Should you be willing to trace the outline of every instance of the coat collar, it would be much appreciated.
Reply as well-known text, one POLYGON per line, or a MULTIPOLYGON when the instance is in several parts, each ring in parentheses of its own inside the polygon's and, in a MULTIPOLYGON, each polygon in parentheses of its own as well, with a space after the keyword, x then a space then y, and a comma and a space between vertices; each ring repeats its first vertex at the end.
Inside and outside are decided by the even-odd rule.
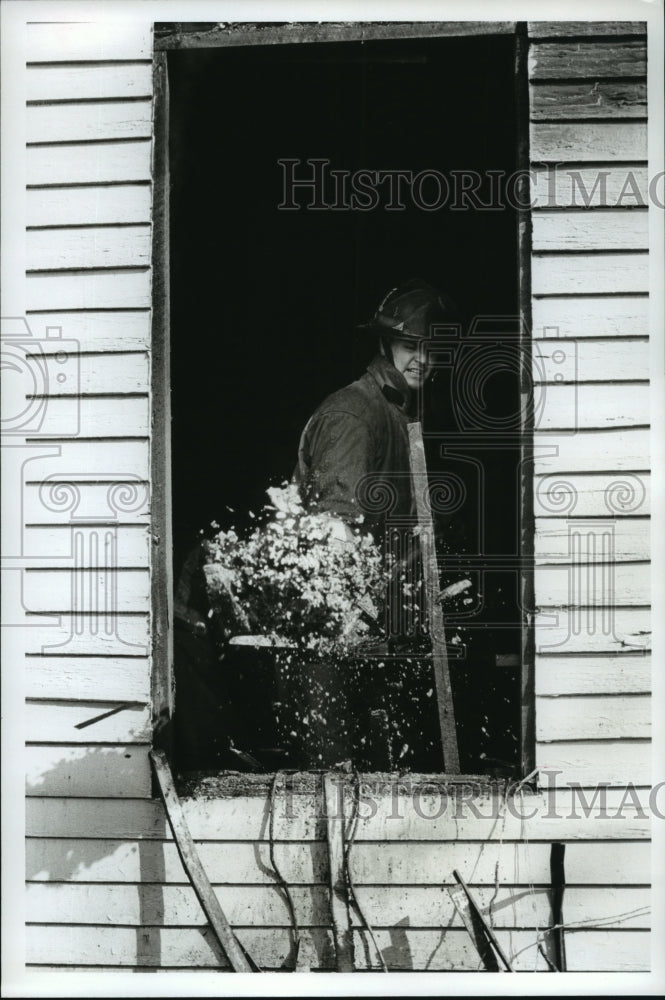
POLYGON ((404 412, 408 412, 413 402, 412 391, 401 373, 388 360, 383 354, 377 354, 370 363, 367 369, 374 379, 386 399, 404 412))

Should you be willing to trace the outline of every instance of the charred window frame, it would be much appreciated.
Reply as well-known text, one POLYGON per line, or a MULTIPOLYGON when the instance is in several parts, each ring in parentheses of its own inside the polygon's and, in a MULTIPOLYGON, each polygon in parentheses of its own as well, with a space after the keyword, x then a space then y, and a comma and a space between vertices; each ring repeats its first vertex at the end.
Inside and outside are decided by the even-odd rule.
MULTIPOLYGON (((169 52, 180 49, 210 49, 231 46, 257 46, 318 42, 510 35, 514 40, 514 75, 517 139, 516 157, 518 176, 515 199, 523 206, 529 205, 529 108, 527 62, 528 39, 526 22, 466 22, 402 23, 393 22, 340 24, 155 24, 154 32, 153 82, 154 92, 152 280, 152 432, 151 455, 152 499, 152 577, 151 609, 153 654, 152 689, 154 744, 173 754, 174 679, 173 674, 173 576, 172 553, 169 255, 169 113, 168 68, 169 52)), ((522 360, 520 393, 524 418, 520 440, 520 484, 519 488, 521 643, 521 719, 520 756, 522 777, 533 771, 535 757, 534 630, 531 610, 534 606, 533 427, 531 372, 531 210, 524 206, 517 213, 518 295, 520 322, 519 350, 522 360)))

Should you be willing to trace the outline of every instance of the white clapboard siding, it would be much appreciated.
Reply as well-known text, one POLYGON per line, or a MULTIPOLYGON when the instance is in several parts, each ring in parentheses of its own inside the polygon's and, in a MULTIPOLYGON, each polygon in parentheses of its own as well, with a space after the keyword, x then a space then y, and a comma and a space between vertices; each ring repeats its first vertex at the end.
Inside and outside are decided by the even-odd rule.
MULTIPOLYGON (((650 418, 650 404, 648 387, 645 383, 575 384, 542 384, 536 388, 536 401, 534 419, 534 431, 590 429, 614 427, 648 426, 650 418)), ((553 366, 548 366, 547 375, 549 375, 553 366)), ((538 373, 542 375, 542 369, 538 365, 538 373)))
POLYGON ((602 617, 600 623, 596 617, 589 622, 585 613, 562 608, 544 611, 536 615, 535 632, 536 652, 545 654, 606 653, 636 652, 651 649, 651 610, 634 606, 630 608, 621 607, 613 609, 609 628, 604 628, 602 617))
POLYGON ((573 434, 550 435, 543 433, 536 435, 536 454, 534 462, 534 470, 537 475, 558 472, 606 472, 610 470, 616 473, 616 481, 622 481, 624 472, 630 473, 646 471, 650 468, 650 436, 648 430, 628 428, 594 431, 581 430, 573 434))
POLYGON ((32 227, 106 224, 113 223, 146 223, 150 222, 151 191, 149 185, 144 184, 125 184, 69 188, 65 187, 29 188, 26 194, 27 225, 32 227))
POLYGON ((645 516, 651 512, 650 477, 648 473, 621 474, 609 472, 588 475, 576 474, 562 476, 557 474, 535 477, 534 510, 536 518, 552 515, 563 517, 621 517, 634 515, 645 516))
MULTIPOLYGON (((150 348, 150 312, 147 307, 140 311, 133 311, 123 307, 121 312, 96 312, 90 309, 83 312, 34 312, 28 317, 29 326, 33 336, 42 340, 48 336, 48 330, 61 331, 60 335, 71 342, 70 348, 73 352, 88 351, 92 352, 145 350, 150 348)), ((48 351, 49 345, 42 342, 43 351, 48 351)), ((111 191, 124 189, 112 187, 111 191)))
POLYGON ((592 80, 596 79, 646 76, 646 46, 643 39, 626 41, 601 42, 593 40, 570 42, 563 41, 534 43, 529 47, 529 75, 531 80, 583 79, 592 80))
MULTIPOLYGON (((458 868, 472 884, 494 886, 498 861, 502 885, 524 885, 529 882, 550 886, 550 844, 545 842, 527 843, 428 842, 355 842, 348 862, 355 885, 430 885, 434 870, 440 883, 453 884, 452 870, 458 868)), ((113 882, 155 882, 189 884, 174 842, 84 839, 30 838, 26 844, 27 878, 32 881, 113 882)), ((649 883, 650 845, 647 841, 597 842, 580 840, 566 845, 566 882, 568 886, 589 884, 612 885, 649 883)), ((206 841, 196 843, 202 863, 212 884, 269 885, 275 882, 268 843, 237 842, 217 843, 206 841)), ((288 885, 328 884, 327 844, 322 841, 275 843, 275 860, 288 885)))
MULTIPOLYGON (((78 522, 107 522, 120 525, 131 523, 149 524, 150 513, 148 484, 137 479, 127 478, 104 483, 79 481, 68 483, 62 481, 30 482, 23 487, 23 511, 27 533, 36 525, 50 525, 69 528, 78 522)), ((59 536, 50 536, 56 542, 59 536)), ((30 538, 26 535, 26 543, 30 538)))
POLYGON ((622 695, 590 695, 585 697, 563 696, 555 698, 537 697, 536 702, 536 738, 541 741, 581 740, 594 739, 648 738, 651 731, 651 698, 647 695, 636 695, 629 697, 622 695))
POLYGON ((44 700, 28 702, 25 707, 25 727, 26 741, 30 743, 75 743, 90 744, 146 743, 151 739, 151 714, 149 705, 112 705, 95 702, 55 702, 44 700))
POLYGON ((90 140, 133 139, 151 137, 152 101, 146 100, 91 102, 87 103, 31 105, 26 109, 26 137, 28 143, 65 142, 90 140))
POLYGON ((649 333, 648 322, 649 303, 647 296, 612 296, 610 301, 605 297, 584 295, 578 298, 534 298, 533 303, 533 335, 535 339, 572 338, 646 337, 649 333))
POLYGON ((74 560, 76 546, 81 544, 89 548, 93 539, 102 559, 105 549, 112 550, 112 558, 118 565, 148 568, 150 560, 150 539, 148 527, 144 525, 126 525, 120 526, 102 521, 97 523, 61 524, 41 527, 26 526, 24 532, 24 555, 40 565, 50 567, 71 566, 74 560))
POLYGON ((649 181, 646 165, 630 163, 619 166, 607 163, 601 167, 586 167, 557 164, 545 168, 536 164, 531 169, 531 204, 537 210, 551 208, 563 209, 568 207, 587 208, 625 208, 646 207, 649 202, 649 181))
POLYGON ((44 413, 40 428, 40 434, 52 436, 79 434, 83 437, 146 437, 149 429, 149 403, 147 394, 143 393, 137 397, 128 395, 98 396, 50 396, 44 399, 44 413))
MULTIPOLYGON (((101 353, 88 353, 77 355, 68 350, 75 363, 77 388, 80 393, 113 393, 148 392, 150 383, 149 360, 147 351, 101 353)), ((45 358, 57 355, 60 349, 56 344, 53 348, 47 343, 42 342, 37 356, 45 358)), ((54 396, 59 394, 60 384, 54 379, 49 379, 49 395, 54 396)), ((49 363, 49 375, 52 370, 57 371, 57 364, 49 363)), ((76 347, 75 343, 66 347, 76 347)))
POLYGON ((555 123, 535 122, 530 126, 530 144, 531 158, 535 163, 558 161, 587 162, 606 161, 610 163, 639 161, 647 159, 647 134, 646 123, 632 122, 555 123))
MULTIPOLYGON (((146 569, 91 569, 86 568, 45 570, 28 568, 24 573, 22 595, 25 609, 32 612, 51 612, 67 614, 76 611, 104 612, 116 610, 120 612, 143 612, 148 610, 150 597, 149 574, 146 569)), ((100 552, 100 563, 104 558, 104 553, 100 552)))
MULTIPOLYGON (((651 571, 649 563, 610 563, 592 562, 569 565, 537 565, 534 574, 535 598, 537 607, 600 607, 649 605, 651 601, 651 571)), ((591 617, 601 627, 602 615, 596 614, 591 617)), ((580 558, 584 559, 587 553, 583 551, 580 558)))
POLYGON ((537 695, 554 697, 577 694, 589 695, 604 694, 643 694, 651 691, 651 655, 624 654, 597 656, 540 656, 536 658, 536 675, 535 686, 537 695))
MULTIPOLYGON (((480 786, 476 792, 470 785, 456 792, 417 781, 410 785, 408 776, 403 776, 385 791, 368 781, 361 784, 361 804, 356 840, 378 842, 480 841, 496 842, 521 841, 526 828, 529 840, 649 840, 652 811, 661 804, 657 795, 650 804, 650 789, 602 789, 597 794, 555 783, 550 791, 526 789, 504 802, 503 796, 480 786)), ((160 799, 98 801, 92 813, 88 798, 30 798, 26 804, 26 832, 29 837, 47 837, 128 840, 172 840, 172 836, 160 799)), ((195 840, 264 842, 270 840, 266 814, 270 792, 267 787, 260 793, 219 797, 183 797, 182 802, 190 832, 195 840)), ((321 799, 314 791, 304 792, 277 790, 274 811, 274 841, 326 841, 326 818, 322 814, 321 799)), ((345 812, 351 814, 348 785, 345 812)))
POLYGON ((29 147, 26 152, 26 181, 29 186, 41 186, 69 184, 93 184, 119 182, 136 182, 150 180, 151 141, 146 139, 111 143, 99 143, 63 144, 29 147))
MULTIPOLYGON (((651 746, 649 740, 630 740, 625 737, 613 740, 557 742, 536 742, 536 767, 560 772, 559 780, 563 782, 578 782, 588 787, 594 787, 604 782, 623 787, 629 783, 647 785, 651 783, 651 746)), ((649 872, 649 865, 646 861, 643 868, 644 873, 649 872)), ((613 847, 617 849, 618 845, 614 842, 613 847)))
POLYGON ((647 292, 649 287, 648 264, 648 254, 641 252, 631 253, 563 254, 541 256, 536 254, 532 260, 532 290, 534 295, 615 293, 626 293, 647 292))
MULTIPOLYGON (((66 923, 90 925, 206 926, 206 918, 193 889, 185 886, 166 886, 158 893, 142 891, 140 886, 116 885, 109 887, 95 885, 31 883, 26 888, 27 921, 48 924, 66 923)), ((358 900, 372 927, 392 927, 408 916, 408 925, 422 927, 463 926, 449 894, 440 884, 428 887, 358 887, 358 900)), ((635 913, 621 927, 649 927, 650 890, 646 887, 618 887, 614 888, 566 889, 566 920, 571 923, 586 919, 590 926, 604 926, 610 913, 635 913)), ((285 895, 279 886, 243 886, 241 891, 220 887, 215 892, 231 926, 290 927, 292 920, 285 895)), ((550 888, 540 888, 531 893, 501 887, 492 906, 494 927, 516 928, 546 925, 551 915, 550 888)), ((299 927, 330 927, 330 898, 326 887, 293 887, 291 892, 299 927)), ((494 889, 482 888, 473 894, 480 907, 487 913, 494 889)), ((355 926, 362 926, 361 918, 355 912, 350 915, 355 926)))
POLYGON ((26 28, 26 59, 28 63, 40 63, 110 61, 134 61, 150 59, 152 55, 151 25, 146 22, 117 18, 112 23, 78 22, 29 23, 26 28))
POLYGON ((616 80, 583 80, 572 83, 542 83, 531 90, 531 119, 537 121, 569 120, 573 119, 646 118, 647 94, 646 81, 616 80))
POLYGON ((56 309, 68 310, 77 309, 85 310, 126 308, 139 309, 150 307, 150 269, 140 267, 136 269, 40 273, 27 275, 26 292, 29 311, 43 312, 56 309))
MULTIPOLYGON (((192 971, 226 968, 229 964, 208 928, 144 928, 140 935, 131 927, 80 927, 74 936, 70 928, 35 925, 28 928, 26 946, 28 964, 59 970, 63 963, 82 969, 98 968, 119 969, 131 967, 153 969, 157 966, 192 971)), ((446 947, 441 947, 442 929, 432 930, 401 928, 397 940, 394 930, 378 930, 375 939, 389 970, 479 971, 480 960, 466 930, 453 928, 446 932, 446 947)), ((644 930, 571 930, 566 931, 567 971, 647 971, 650 967, 650 934, 644 930)), ((242 928, 237 934, 248 953, 261 959, 262 968, 280 970, 293 967, 293 931, 289 929, 260 929, 242 928)), ((516 971, 552 971, 537 948, 533 930, 498 930, 497 937, 503 950, 512 957, 516 971)), ((335 953, 331 930, 311 928, 303 931, 301 950, 311 968, 335 971, 335 953)), ((373 944, 369 942, 365 931, 355 930, 354 951, 359 969, 380 971, 373 944)))
POLYGON ((70 64, 58 65, 31 65, 27 66, 26 97, 28 101, 46 101, 121 98, 152 98, 152 66, 149 60, 130 63, 70 64))
POLYGON ((44 619, 38 615, 28 615, 27 628, 26 652, 29 654, 55 656, 147 656, 150 648, 150 635, 148 614, 117 614, 107 617, 82 613, 75 616, 63 615, 54 619, 49 615, 44 619))
POLYGON ((647 381, 650 376, 650 352, 648 339, 634 339, 629 343, 622 340, 584 340, 576 341, 558 339, 536 341, 533 345, 533 382, 558 382, 647 381))
MULTIPOLYGON (((148 755, 149 747, 140 745, 112 746, 97 746, 73 745, 26 746, 24 753, 26 776, 26 794, 38 796, 65 796, 101 798, 126 798, 149 797, 151 793, 151 779, 148 755)), ((81 842, 73 841, 74 846, 81 842)))
POLYGON ((150 225, 114 226, 35 230, 27 232, 27 257, 32 271, 133 266, 147 265, 150 261, 150 225))
POLYGON ((533 250, 538 251, 567 250, 575 251, 592 250, 648 250, 648 214, 646 210, 628 211, 617 209, 592 212, 541 211, 533 214, 533 250))
MULTIPOLYGON (((650 520, 645 518, 639 519, 626 517, 614 520, 608 514, 608 518, 595 518, 591 521, 579 520, 574 517, 537 517, 535 525, 535 557, 537 562, 569 562, 574 553, 580 553, 573 535, 584 535, 588 533, 594 536, 610 535, 609 550, 612 558, 617 561, 648 561, 650 557, 650 520)), ((599 558, 600 542, 596 547, 595 558, 599 558)), ((593 559, 594 555, 590 550, 589 557, 593 559)))
POLYGON ((56 446, 46 443, 34 449, 34 457, 26 467, 26 482, 40 483, 47 479, 51 482, 67 482, 80 480, 84 483, 98 481, 108 484, 129 479, 147 481, 149 473, 149 454, 148 445, 145 441, 105 442, 102 450, 86 442, 73 439, 60 443, 56 446))
POLYGON ((48 699, 113 700, 148 703, 150 695, 150 663, 146 657, 100 657, 35 656, 26 658, 24 669, 24 690, 26 697, 48 699))

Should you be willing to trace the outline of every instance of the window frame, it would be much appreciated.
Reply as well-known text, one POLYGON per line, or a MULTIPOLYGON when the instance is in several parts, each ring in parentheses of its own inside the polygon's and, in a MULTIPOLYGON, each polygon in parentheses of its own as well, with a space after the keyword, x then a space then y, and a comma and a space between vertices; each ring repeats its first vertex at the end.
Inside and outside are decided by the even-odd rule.
MULTIPOLYGON (((512 35, 514 39, 514 69, 517 146, 517 204, 530 205, 528 35, 526 22, 371 22, 264 24, 208 24, 154 23, 153 92, 152 331, 151 375, 152 433, 150 454, 152 531, 151 582, 152 669, 151 690, 154 745, 172 757, 174 697, 173 634, 173 593, 171 480, 169 201, 169 125, 168 52, 173 50, 346 41, 512 35)), ((520 769, 523 780, 535 767, 535 671, 534 598, 533 415, 531 378, 532 337, 531 282, 532 220, 530 207, 517 209, 519 340, 523 423, 520 435, 520 601, 521 605, 520 736, 520 769)), ((496 785, 496 778, 480 775, 447 775, 443 772, 435 778, 449 783, 485 781, 496 785)), ((412 774, 410 778, 432 781, 430 776, 412 774)))

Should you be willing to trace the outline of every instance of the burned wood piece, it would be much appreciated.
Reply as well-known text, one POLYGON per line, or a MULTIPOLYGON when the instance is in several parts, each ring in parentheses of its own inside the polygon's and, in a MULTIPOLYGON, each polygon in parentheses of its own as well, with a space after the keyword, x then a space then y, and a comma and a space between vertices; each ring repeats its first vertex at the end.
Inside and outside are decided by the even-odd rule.
POLYGON ((440 590, 438 562, 435 548, 433 523, 430 506, 422 489, 417 484, 427 483, 427 468, 420 422, 408 423, 410 461, 419 527, 426 600, 426 608, 429 618, 436 697, 445 771, 450 774, 460 774, 459 754, 454 709, 447 654, 443 613, 439 598, 440 590))
POLYGON ((354 972, 355 968, 352 931, 349 908, 348 888, 345 875, 345 862, 344 829, 345 824, 343 790, 339 796, 340 783, 332 773, 326 773, 323 777, 323 786, 326 821, 329 868, 330 902, 333 933, 336 955, 336 967, 338 972, 354 972))
POLYGON ((458 870, 454 870, 453 875, 459 885, 448 890, 453 902, 468 930, 483 962, 487 971, 502 971, 497 962, 497 955, 505 967, 505 971, 512 972, 514 971, 493 930, 485 919, 464 880, 458 870), (488 949, 493 950, 493 955, 489 956, 488 949), (463 897, 466 904, 460 903, 463 897))
POLYGON ((556 966, 559 972, 567 971, 562 905, 565 886, 565 868, 564 864, 565 852, 565 843, 556 842, 551 844, 550 865, 552 888, 552 922, 553 926, 551 932, 553 938, 556 966))
POLYGON ((260 970, 236 937, 224 913, 201 862, 186 821, 180 800, 176 792, 170 767, 164 751, 152 750, 150 755, 169 823, 180 858, 197 897, 217 939, 234 972, 254 972, 260 970))

